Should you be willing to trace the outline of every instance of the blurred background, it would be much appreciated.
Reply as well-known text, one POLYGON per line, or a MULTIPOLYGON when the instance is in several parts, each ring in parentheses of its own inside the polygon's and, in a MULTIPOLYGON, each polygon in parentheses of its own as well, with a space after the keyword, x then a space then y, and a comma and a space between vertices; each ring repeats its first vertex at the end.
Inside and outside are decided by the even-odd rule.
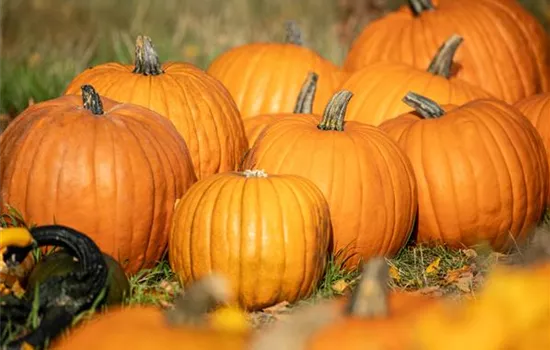
MULTIPOLYGON (((403 0, 156 0, 1 0, 0 111, 2 118, 11 118, 27 107, 30 101, 36 102, 59 96, 72 78, 86 67, 108 61, 133 62, 134 42, 137 34, 150 35, 162 61, 185 60, 205 69, 218 54, 231 47, 254 41, 281 41, 284 37, 284 21, 294 19, 302 29, 305 44, 340 65, 352 40, 364 25, 401 5, 403 0)), ((519 0, 530 11, 550 30, 550 0, 519 0)))

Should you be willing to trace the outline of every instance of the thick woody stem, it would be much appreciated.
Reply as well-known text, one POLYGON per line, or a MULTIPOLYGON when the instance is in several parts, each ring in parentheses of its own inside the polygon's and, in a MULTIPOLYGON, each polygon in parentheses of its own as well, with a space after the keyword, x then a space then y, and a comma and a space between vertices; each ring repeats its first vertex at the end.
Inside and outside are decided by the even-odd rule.
POLYGON ((433 119, 438 118, 444 115, 445 111, 441 107, 441 106, 434 101, 426 97, 420 95, 413 92, 410 92, 401 100, 406 104, 412 108, 424 118, 427 119, 433 119))
POLYGON ((353 93, 347 90, 342 90, 334 94, 324 111, 322 120, 318 126, 319 129, 323 130, 338 131, 344 131, 345 116, 346 112, 349 102, 353 96, 353 93))
POLYGON ((133 73, 153 76, 162 74, 163 72, 158 56, 154 48, 151 38, 147 36, 138 35, 136 40, 135 51, 135 65, 133 73))
POLYGON ((432 0, 408 0, 409 6, 411 10, 415 16, 419 16, 422 12, 432 10, 436 9, 432 2, 432 0))
POLYGON ((311 114, 313 109, 313 105, 316 91, 318 79, 319 78, 317 74, 313 72, 309 72, 304 83, 303 84, 298 97, 293 113, 300 114, 311 114))
POLYGON ((91 111, 95 115, 100 115, 104 114, 102 103, 99 95, 91 85, 81 85, 83 105, 84 108, 91 111))
POLYGON ((437 54, 431 62, 428 68, 428 72, 448 78, 451 76, 452 66, 455 55, 457 50, 464 39, 460 36, 454 33, 449 39, 442 44, 438 50, 437 54))
POLYGON ((302 34, 300 29, 296 22, 292 20, 289 20, 285 22, 286 34, 285 42, 291 44, 293 44, 301 46, 303 45, 302 34))

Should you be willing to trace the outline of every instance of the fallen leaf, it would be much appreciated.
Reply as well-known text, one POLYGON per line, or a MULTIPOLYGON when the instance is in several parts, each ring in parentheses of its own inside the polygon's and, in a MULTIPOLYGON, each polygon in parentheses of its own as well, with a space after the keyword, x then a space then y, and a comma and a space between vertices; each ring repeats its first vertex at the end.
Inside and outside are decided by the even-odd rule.
POLYGON ((454 283, 459 279, 465 275, 472 274, 472 265, 466 265, 462 267, 461 268, 447 271, 447 272, 444 278, 445 282, 448 284, 454 283))
POLYGON ((471 274, 460 278, 456 281, 453 283, 457 288, 463 292, 468 293, 470 293, 473 280, 473 274, 471 274))
POLYGON ((283 301, 272 306, 265 308, 262 310, 263 312, 273 314, 282 312, 287 310, 289 305, 289 302, 285 301, 283 301))
POLYGON ((348 289, 349 289, 349 283, 344 280, 345 279, 340 279, 333 283, 331 287, 334 291, 341 294, 348 289))
POLYGON ((428 287, 422 288, 412 292, 410 292, 410 294, 415 295, 424 295, 435 296, 439 296, 443 295, 443 292, 441 291, 439 286, 432 286, 428 287))
POLYGON ((439 269, 439 265, 441 258, 439 257, 435 259, 425 270, 426 273, 429 274, 437 272, 439 269))
POLYGON ((473 249, 465 249, 461 251, 466 257, 472 259, 477 257, 478 256, 477 252, 473 249))
POLYGON ((389 270, 389 274, 391 278, 397 281, 399 281, 401 280, 400 276, 399 271, 396 267, 392 265, 389 270))

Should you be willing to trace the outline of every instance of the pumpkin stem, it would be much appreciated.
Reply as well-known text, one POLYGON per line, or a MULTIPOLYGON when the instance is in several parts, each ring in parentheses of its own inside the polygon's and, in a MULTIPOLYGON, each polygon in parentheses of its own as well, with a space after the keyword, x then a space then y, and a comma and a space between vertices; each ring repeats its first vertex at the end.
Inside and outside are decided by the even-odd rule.
POLYGON ((341 90, 334 94, 324 110, 323 117, 320 123, 317 127, 322 130, 340 131, 344 131, 345 116, 346 112, 349 102, 353 96, 353 93, 347 90, 341 90))
POLYGON ((440 46, 436 55, 430 64, 428 68, 428 72, 448 78, 451 76, 451 71, 453 60, 457 50, 464 39, 460 35, 454 34, 440 46))
POLYGON ((376 317, 384 317, 388 315, 388 288, 389 268, 383 257, 377 257, 372 259, 363 265, 360 279, 358 285, 353 293, 347 306, 346 313, 349 315, 365 318, 376 317))
POLYGON ((432 0, 408 0, 409 6, 411 10, 415 16, 419 16, 422 12, 435 9, 435 7, 433 4, 432 0))
POLYGON ((303 45, 302 34, 300 29, 296 22, 293 20, 289 20, 285 22, 286 33, 285 42, 286 43, 301 46, 303 45))
POLYGON ((104 114, 102 103, 99 95, 91 85, 81 85, 83 105, 84 108, 91 111, 95 115, 100 115, 104 114))
POLYGON ((138 35, 136 40, 135 51, 135 66, 132 72, 137 74, 150 75, 155 76, 164 73, 161 67, 158 56, 154 48, 151 38, 147 36, 138 35))
POLYGON ((198 280, 188 287, 188 289, 175 300, 175 309, 165 311, 165 317, 168 324, 176 326, 179 325, 190 325, 205 324, 207 313, 221 304, 229 302, 230 291, 228 283, 225 279, 217 275, 210 275, 198 280))
POLYGON ((445 111, 434 101, 428 98, 410 91, 402 100, 406 104, 411 107, 425 119, 433 119, 438 118, 444 115, 445 111))
POLYGON ((318 79, 318 75, 314 72, 309 72, 304 83, 303 84, 299 94, 297 100, 293 113, 298 114, 311 114, 313 109, 313 104, 315 96, 317 85, 318 79))
POLYGON ((240 173, 244 176, 248 178, 253 177, 264 177, 262 178, 268 177, 268 175, 265 171, 261 169, 257 170, 249 170, 247 169, 240 173))

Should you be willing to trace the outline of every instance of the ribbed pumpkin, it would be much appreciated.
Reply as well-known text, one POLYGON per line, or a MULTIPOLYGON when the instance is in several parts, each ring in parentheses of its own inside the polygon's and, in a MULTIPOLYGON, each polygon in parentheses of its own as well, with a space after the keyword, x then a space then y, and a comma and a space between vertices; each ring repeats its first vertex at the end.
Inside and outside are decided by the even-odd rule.
POLYGON ((252 43, 232 48, 216 58, 208 67, 207 72, 221 81, 228 89, 236 102, 242 117, 246 118, 260 114, 283 113, 291 113, 295 106, 296 98, 306 75, 311 71, 317 72, 319 79, 316 101, 312 109, 319 114, 341 82, 343 75, 340 68, 314 51, 302 45, 301 35, 298 28, 290 22, 287 26, 287 35, 285 43, 252 43))
POLYGON ((71 227, 89 235, 103 250, 122 264, 126 272, 135 273, 141 268, 152 267, 165 251, 175 200, 181 197, 196 180, 187 146, 170 121, 149 109, 134 104, 121 104, 98 95, 90 85, 84 85, 83 96, 69 95, 32 105, 20 114, 0 136, 0 205, 4 209, 6 203, 17 209, 29 223, 43 225, 55 223, 71 227))
POLYGON ((441 106, 429 99, 414 93, 408 93, 404 101, 416 110, 380 124, 380 128, 389 134, 407 154, 414 168, 418 187, 419 212, 418 221, 418 241, 424 243, 441 243, 460 248, 486 242, 498 251, 505 251, 524 240, 542 216, 545 209, 549 183, 548 166, 543 141, 529 121, 514 108, 502 101, 494 99, 476 100, 461 106, 447 105, 441 106))
MULTIPOLYGON (((276 113, 272 114, 264 114, 244 119, 244 125, 249 147, 252 147, 256 140, 265 129, 277 121, 282 117, 292 115, 289 113, 276 113)), ((315 95, 318 79, 318 75, 313 72, 309 72, 297 98, 294 110, 293 111, 294 114, 311 114, 312 112, 315 95)))
POLYGON ((452 77, 451 72, 456 68, 453 64, 453 58, 463 39, 457 35, 452 35, 440 48, 427 69, 419 69, 404 63, 379 62, 368 66, 355 72, 343 83, 342 88, 354 92, 354 97, 348 106, 347 120, 354 120, 374 125, 378 125, 384 121, 413 110, 413 109, 402 102, 402 98, 408 91, 417 91, 439 103, 444 104, 450 103, 459 105, 478 98, 487 98, 491 95, 478 87, 456 78, 452 77))
POLYGON ((170 119, 187 143, 192 159, 195 171, 199 179, 219 172, 234 170, 238 165, 247 146, 243 125, 237 107, 226 88, 218 81, 200 69, 188 63, 176 62, 169 62, 161 65, 150 38, 145 36, 138 36, 136 43, 135 65, 122 64, 112 62, 99 65, 82 72, 69 83, 64 94, 78 94, 82 84, 92 84, 100 95, 122 102, 128 102, 144 106, 170 119))
POLYGON ((481 86, 491 94, 510 103, 539 92, 548 91, 550 80, 550 49, 546 33, 540 23, 515 0, 408 0, 408 4, 369 24, 355 40, 344 64, 346 70, 353 71, 379 61, 402 62, 423 69, 427 66, 440 43, 454 33, 460 34, 465 40, 465 44, 457 55, 456 61, 459 68, 456 76, 475 85, 481 86))
POLYGON ((323 116, 303 114, 284 118, 265 130, 243 161, 243 168, 264 169, 269 173, 300 175, 313 181, 322 191, 329 203, 334 233, 333 253, 338 254, 339 259, 346 260, 346 267, 354 268, 361 257, 365 259, 379 255, 394 256, 406 243, 412 230, 417 208, 417 196, 413 170, 405 154, 394 141, 376 127, 357 122, 344 122, 347 105, 353 94, 343 90, 334 95, 325 110, 323 116))
MULTIPOLYGON (((544 94, 539 94, 528 97, 516 103, 515 107, 519 109, 530 121, 535 127, 541 136, 545 145, 549 164, 550 164, 550 96, 549 92, 544 94)), ((550 203, 550 188, 549 186, 548 203, 550 203)))
POLYGON ((293 175, 269 175, 262 171, 246 171, 220 174, 198 181, 178 203, 169 242, 170 265, 185 286, 210 273, 217 273, 229 279, 233 291, 241 306, 250 310, 257 310, 284 301, 293 302, 311 295, 323 275, 332 231, 328 205, 321 191, 309 180, 293 175))

